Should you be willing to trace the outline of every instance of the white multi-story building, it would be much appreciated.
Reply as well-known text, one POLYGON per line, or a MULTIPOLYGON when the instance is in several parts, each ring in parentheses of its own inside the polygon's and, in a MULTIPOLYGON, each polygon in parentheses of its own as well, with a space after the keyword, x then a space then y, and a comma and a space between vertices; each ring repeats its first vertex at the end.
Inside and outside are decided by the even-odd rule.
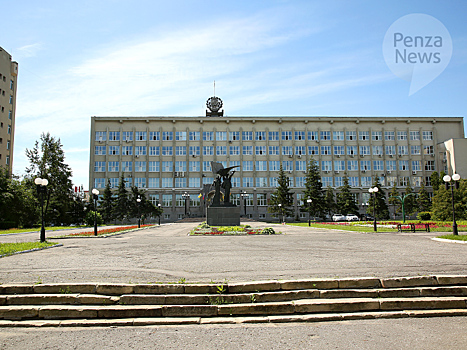
POLYGON ((451 171, 447 168, 445 141, 464 137, 463 117, 306 116, 300 117, 276 116, 223 116, 215 115, 204 117, 91 117, 90 171, 89 187, 103 190, 108 180, 115 189, 123 172, 126 186, 135 186, 146 189, 148 197, 154 204, 161 204, 164 209, 164 220, 173 221, 182 218, 185 213, 185 201, 183 194, 190 194, 189 213, 194 216, 202 216, 204 212, 204 201, 199 197, 204 185, 210 185, 215 179, 210 167, 210 161, 222 162, 225 167, 239 165, 239 169, 232 178, 232 201, 241 207, 241 212, 255 219, 272 219, 267 212, 268 199, 277 185, 278 170, 281 165, 290 179, 294 198, 296 216, 303 216, 299 208, 302 203, 307 164, 313 159, 317 161, 320 170, 323 188, 341 186, 345 172, 359 204, 368 202, 368 190, 376 175, 387 191, 395 184, 403 191, 408 184, 417 191, 422 183, 431 191, 430 175, 435 171, 451 171))
POLYGON ((4 49, 0 47, 0 167, 8 167, 10 174, 12 171, 15 124, 16 98, 17 78, 18 70, 18 66, 17 62, 12 61, 12 57, 4 49))

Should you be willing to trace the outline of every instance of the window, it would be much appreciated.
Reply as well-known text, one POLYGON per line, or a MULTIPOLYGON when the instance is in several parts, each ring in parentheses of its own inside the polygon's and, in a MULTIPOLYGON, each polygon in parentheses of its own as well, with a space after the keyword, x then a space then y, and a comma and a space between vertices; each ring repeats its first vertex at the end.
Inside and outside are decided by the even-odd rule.
POLYGON ((361 186, 366 187, 368 187, 372 185, 372 178, 370 177, 361 177, 361 186))
POLYGON ((133 153, 133 147, 131 146, 122 146, 122 155, 132 155, 133 153))
POLYGON ((350 161, 347 161, 347 170, 350 171, 358 171, 358 161, 354 160, 350 161))
POLYGON ((220 156, 227 155, 227 146, 216 146, 216 155, 220 156))
POLYGON ((421 171, 421 162, 418 160, 414 161, 412 161, 412 171, 421 171))
POLYGON ((188 187, 194 188, 198 188, 202 187, 200 185, 200 178, 196 177, 196 178, 191 177, 189 178, 188 187))
POLYGON ((97 188, 104 188, 105 186, 105 178, 95 178, 95 180, 94 187, 97 188))
POLYGON ((119 178, 109 178, 110 183, 110 187, 113 188, 117 188, 119 183, 119 178))
POLYGON ((405 131, 398 131, 397 134, 397 139, 400 140, 407 140, 407 132, 405 131))
POLYGON ((265 141, 266 139, 266 132, 262 131, 256 131, 255 134, 255 140, 258 141, 265 141))
POLYGON ((189 134, 189 140, 192 141, 199 141, 200 139, 200 132, 198 131, 190 131, 189 134))
POLYGON ((203 155, 206 156, 212 156, 214 154, 214 150, 213 146, 203 146, 203 155))
POLYGON ((160 152, 159 151, 159 146, 150 146, 149 149, 149 155, 152 156, 159 156, 160 152))
POLYGON ((238 177, 233 177, 231 180, 232 187, 240 187, 240 178, 238 177))
MULTIPOLYGON (((211 163, 208 161, 203 161, 203 172, 210 172, 212 171, 211 167, 211 163)), ((211 182, 212 184, 212 181, 211 182)))
POLYGON ((371 169, 371 161, 361 161, 360 163, 360 167, 361 171, 370 171, 371 169))
POLYGON ((334 183, 335 187, 341 187, 343 184, 343 178, 339 176, 340 177, 334 177, 334 183))
POLYGON ((135 171, 138 172, 145 172, 146 170, 146 161, 135 161, 135 171))
POLYGON ((252 141, 253 139, 253 132, 251 131, 243 131, 242 133, 242 137, 243 141, 252 141))
POLYGON ((422 134, 423 140, 433 140, 433 132, 431 131, 422 131, 422 134))
POLYGON ((324 188, 328 187, 332 187, 333 185, 333 178, 328 176, 323 176, 325 177, 321 177, 321 180, 323 187, 324 188))
POLYGON ((240 155, 240 146, 229 146, 229 151, 230 155, 240 155))
POLYGON ((10 89, 13 90, 14 84, 13 80, 10 80, 10 89))
POLYGON ((123 134, 123 140, 129 142, 129 141, 133 141, 133 132, 131 131, 124 131, 123 134))
POLYGON ((330 155, 331 153, 331 146, 321 146, 321 154, 324 155, 330 155))
POLYGON ((421 153, 421 149, 420 145, 412 145, 410 146, 411 150, 411 155, 420 155, 421 153))
POLYGON ((403 186, 406 187, 408 185, 409 181, 409 177, 404 176, 400 176, 402 177, 399 177, 399 186, 403 186))
POLYGON ((253 161, 243 161, 242 170, 245 171, 253 171, 253 161))
POLYGON ((273 177, 270 177, 270 187, 278 187, 278 183, 277 178, 273 177))
POLYGON ((432 186, 431 179, 431 177, 430 176, 426 176, 425 179, 425 185, 428 186, 432 186))
POLYGON ((136 177, 135 180, 135 186, 138 188, 146 188, 146 178, 144 178, 136 177))
POLYGON ((120 147, 118 146, 109 146, 109 155, 119 155, 119 153, 120 147))
POLYGON ((192 172, 199 172, 200 170, 200 162, 198 161, 190 161, 189 164, 189 171, 192 172))
POLYGON ((382 155, 383 153, 383 146, 372 146, 373 150, 373 155, 382 155))
POLYGON ((400 160, 399 163, 399 169, 400 171, 404 171, 408 170, 409 162, 406 160, 400 160))
POLYGON ((306 168, 306 161, 296 161, 295 164, 296 171, 304 171, 308 170, 306 168))
POLYGON ((292 131, 282 131, 282 140, 286 141, 291 140, 292 140, 292 131))
POLYGON ((398 146, 398 154, 401 155, 407 155, 408 153, 408 146, 404 145, 406 146, 398 146))
POLYGON ((147 135, 146 131, 136 131, 135 133, 135 137, 136 141, 146 141, 147 137, 147 135))
MULTIPOLYGON (((161 187, 164 188, 169 188, 173 187, 173 178, 162 178, 161 187)), ((172 197, 171 194, 170 197, 172 197)), ((163 196, 165 196, 164 194, 163 196)))
POLYGON ((386 170, 389 171, 396 171, 396 161, 394 160, 389 160, 391 161, 386 161, 386 170))
POLYGON ((346 137, 347 141, 355 141, 357 140, 356 131, 346 131, 346 137))
POLYGON ((305 179, 307 178, 303 177, 296 177, 295 180, 295 187, 305 187, 305 179))
POLYGON ((369 139, 369 131, 359 131, 359 140, 362 141, 368 141, 369 139))
POLYGON ((140 156, 146 155, 146 146, 136 146, 135 149, 135 155, 140 156))
POLYGON ((344 131, 333 131, 333 140, 337 141, 341 141, 344 140, 344 131))
POLYGON ((318 139, 318 132, 316 131, 308 131, 308 140, 315 141, 319 140, 318 139))
POLYGON ((374 171, 384 171, 384 161, 380 160, 376 160, 378 161, 373 161, 373 167, 374 171))
POLYGON ((236 141, 240 140, 240 132, 238 131, 230 131, 229 134, 229 140, 232 141, 236 141))
POLYGON ((119 170, 119 162, 117 161, 109 161, 108 164, 108 171, 111 172, 118 172, 119 170))
POLYGON ((305 140, 305 131, 295 131, 295 140, 298 141, 305 140))
POLYGON ((347 154, 351 156, 357 155, 358 154, 358 150, 357 146, 347 146, 347 154))
POLYGON ((279 139, 279 132, 275 131, 270 131, 269 134, 269 141, 278 141, 279 139))
MULTIPOLYGON (((256 197, 257 197, 257 206, 267 206, 267 196, 266 194, 262 194, 258 193, 256 197)), ((265 186, 257 186, 260 187, 267 187, 265 186)))
POLYGON ((385 140, 388 141, 394 141, 395 139, 395 135, 394 131, 385 131, 385 140))
POLYGON ((410 138, 410 140, 415 141, 420 140, 420 132, 418 131, 411 131, 409 132, 410 138))
POLYGON ((198 146, 189 146, 189 155, 192 156, 199 156, 200 154, 200 147, 198 146))
POLYGON ((180 156, 185 156, 186 154, 186 146, 176 146, 175 149, 175 155, 180 156))
POLYGON ((130 161, 123 161, 122 164, 122 171, 125 172, 132 172, 132 164, 134 164, 130 161))
POLYGON ((217 131, 216 134, 216 140, 219 141, 226 141, 227 139, 227 132, 223 131, 217 131))
POLYGON ((296 146, 295 149, 295 154, 300 156, 302 155, 306 155, 306 147, 304 146, 296 146))
POLYGON ((113 131, 109 132, 109 141, 119 141, 120 139, 120 132, 111 132, 113 131))
POLYGON ((150 141, 159 141, 160 139, 160 134, 161 133, 157 132, 152 131, 151 133, 150 131, 150 141))
POLYGON ((267 154, 266 150, 266 146, 255 146, 255 154, 258 155, 265 155, 267 154))
POLYGON ((172 141, 173 139, 173 132, 171 131, 163 131, 162 134, 162 140, 165 141, 172 141))
POLYGON ((267 187, 268 185, 268 178, 266 177, 257 177, 256 180, 256 187, 267 187))
POLYGON ((394 155, 396 154, 396 150, 395 145, 386 145, 385 147, 385 151, 386 155, 394 155))
POLYGON ((320 134, 320 139, 323 140, 331 140, 331 132, 329 131, 321 131, 320 134))
POLYGON ((256 171, 267 171, 267 161, 256 161, 256 171))
POLYGON ((359 177, 350 177, 348 178, 349 182, 349 185, 352 187, 358 187, 359 185, 359 177))
POLYGON ((332 161, 322 161, 321 164, 321 170, 324 171, 332 171, 332 161))
POLYGON ((11 134, 11 125, 8 125, 7 130, 7 134, 11 134))
POLYGON ((243 146, 243 155, 253 155, 253 146, 243 146))
POLYGON ((179 177, 175 178, 175 188, 184 188, 188 187, 186 185, 186 178, 182 178, 179 177))
POLYGON ((243 187, 254 187, 253 177, 244 177, 243 180, 243 187))
POLYGON ((269 170, 272 171, 279 171, 280 169, 280 161, 269 161, 269 170))
MULTIPOLYGON (((148 181, 148 188, 159 188, 159 178, 149 178, 148 181)), ((154 204, 151 199, 153 195, 149 195, 151 203, 156 206, 157 206, 157 202, 156 200, 154 204)))
POLYGON ((372 140, 375 141, 381 141, 382 139, 382 131, 372 131, 372 140))
POLYGON ((427 155, 433 155, 434 153, 434 147, 432 146, 424 146, 424 154, 427 155))
POLYGON ((173 162, 171 161, 162 161, 162 172, 172 172, 173 170, 173 162))
POLYGON ((94 172, 105 172, 106 162, 101 161, 97 161, 96 163, 95 161, 94 172))
POLYGON ((360 155, 370 155, 370 146, 359 146, 360 148, 360 155))
POLYGON ((186 141, 186 132, 182 131, 178 131, 176 132, 175 133, 175 140, 178 141, 186 141))
POLYGON ((345 171, 345 161, 343 160, 341 161, 334 161, 334 170, 337 171, 345 171))
POLYGON ((319 155, 319 147, 317 146, 309 146, 308 149, 308 153, 311 155, 319 155))
POLYGON ((95 146, 95 155, 105 155, 106 153, 106 146, 95 146))
POLYGON ((283 170, 286 171, 291 171, 289 172, 293 171, 293 161, 284 161, 282 162, 283 168, 283 170))
POLYGON ((161 171, 159 169, 159 161, 150 161, 149 164, 149 172, 157 172, 161 171))
POLYGON ((186 161, 176 161, 175 164, 175 171, 178 172, 186 172, 186 161))
POLYGON ((395 176, 387 176, 386 179, 386 185, 392 187, 395 185, 397 185, 397 177, 395 176))
POLYGON ((106 139, 107 133, 105 132, 96 132, 95 135, 95 141, 100 141, 98 142, 106 141, 106 139))
POLYGON ((283 146, 282 149, 282 155, 293 155, 293 146, 283 146))
POLYGON ((279 146, 269 146, 269 155, 279 155, 279 146))
POLYGON ((340 155, 345 155, 345 147, 343 146, 334 146, 334 155, 337 155, 342 156, 340 155))

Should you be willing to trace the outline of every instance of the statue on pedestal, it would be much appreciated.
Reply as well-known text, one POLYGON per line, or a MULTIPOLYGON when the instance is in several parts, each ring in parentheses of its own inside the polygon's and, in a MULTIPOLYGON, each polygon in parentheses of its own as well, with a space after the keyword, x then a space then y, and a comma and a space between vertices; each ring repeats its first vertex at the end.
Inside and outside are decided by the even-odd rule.
POLYGON ((240 166, 234 166, 226 168, 221 163, 211 161, 211 167, 213 172, 216 176, 213 184, 215 188, 215 192, 213 200, 211 206, 215 207, 217 206, 221 206, 220 199, 221 198, 220 191, 221 186, 224 190, 224 197, 223 206, 234 206, 230 201, 230 191, 232 186, 231 179, 235 172, 234 168, 238 167, 240 166))

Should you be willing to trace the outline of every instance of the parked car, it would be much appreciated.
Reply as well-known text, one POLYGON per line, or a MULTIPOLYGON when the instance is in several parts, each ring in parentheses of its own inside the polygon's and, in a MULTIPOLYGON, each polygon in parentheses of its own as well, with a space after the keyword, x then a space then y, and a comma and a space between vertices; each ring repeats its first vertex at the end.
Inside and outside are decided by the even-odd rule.
POLYGON ((372 221, 374 218, 371 216, 367 214, 361 214, 361 220, 364 221, 372 221))
POLYGON ((343 221, 347 218, 344 215, 340 214, 335 214, 332 216, 332 220, 335 222, 339 221, 343 221))
POLYGON ((357 215, 353 214, 347 214, 345 218, 348 221, 359 221, 359 219, 357 215))

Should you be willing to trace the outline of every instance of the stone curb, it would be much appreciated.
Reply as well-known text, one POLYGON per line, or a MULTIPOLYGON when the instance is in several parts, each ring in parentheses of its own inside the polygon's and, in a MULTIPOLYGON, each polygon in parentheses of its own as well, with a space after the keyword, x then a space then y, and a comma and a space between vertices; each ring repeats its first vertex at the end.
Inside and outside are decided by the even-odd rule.
POLYGON ((20 321, 0 320, 0 328, 7 327, 113 327, 138 326, 190 325, 229 324, 260 323, 322 322, 352 320, 373 319, 384 319, 405 318, 414 317, 418 318, 425 317, 444 317, 467 316, 467 310, 463 309, 448 309, 446 310, 409 310, 382 312, 335 313, 269 316, 235 317, 216 317, 212 318, 192 317, 177 317, 145 318, 101 319, 93 320, 85 319, 63 320, 32 320, 20 321))
POLYGON ((53 248, 63 246, 63 244, 59 244, 61 243, 57 244, 56 245, 39 248, 36 248, 28 250, 21 251, 15 252, 11 254, 0 255, 0 258, 16 255, 26 253, 38 251, 53 248))
POLYGON ((452 243, 463 244, 467 244, 467 241, 455 240, 450 239, 446 239, 434 237, 433 236, 432 240, 447 243, 452 243))

